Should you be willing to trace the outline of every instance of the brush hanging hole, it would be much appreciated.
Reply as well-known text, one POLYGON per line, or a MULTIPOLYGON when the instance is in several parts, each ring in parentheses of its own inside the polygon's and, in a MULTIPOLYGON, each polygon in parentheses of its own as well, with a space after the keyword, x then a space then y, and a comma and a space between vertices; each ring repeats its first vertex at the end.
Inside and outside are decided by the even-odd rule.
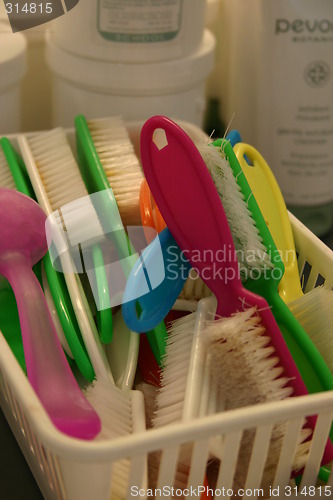
POLYGON ((164 129, 159 128, 155 130, 153 134, 153 142, 158 149, 159 150, 161 150, 165 148, 168 144, 168 142, 166 134, 164 129))

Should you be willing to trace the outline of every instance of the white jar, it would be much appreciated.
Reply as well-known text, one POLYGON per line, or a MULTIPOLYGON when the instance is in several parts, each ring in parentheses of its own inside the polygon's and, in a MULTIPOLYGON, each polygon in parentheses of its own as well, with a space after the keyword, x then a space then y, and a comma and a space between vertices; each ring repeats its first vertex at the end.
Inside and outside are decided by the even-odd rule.
POLYGON ((81 113, 90 118, 99 118, 117 114, 122 115, 125 121, 143 120, 154 114, 163 114, 195 124, 202 127, 206 101, 205 84, 208 75, 213 68, 215 39, 207 29, 197 52, 185 58, 157 63, 145 63, 139 64, 106 62, 78 56, 65 51, 52 43, 48 33, 46 37, 46 55, 48 64, 53 74, 52 91, 53 126, 72 126, 75 115, 81 113))
POLYGON ((80 0, 77 6, 65 15, 53 21, 51 27, 51 41, 62 49, 84 57, 116 62, 150 62, 161 61, 185 57, 197 51, 201 42, 205 24, 206 0, 80 0))
POLYGON ((13 33, 6 23, 0 22, 0 134, 4 135, 21 131, 21 81, 26 71, 26 41, 24 36, 19 33, 13 33))

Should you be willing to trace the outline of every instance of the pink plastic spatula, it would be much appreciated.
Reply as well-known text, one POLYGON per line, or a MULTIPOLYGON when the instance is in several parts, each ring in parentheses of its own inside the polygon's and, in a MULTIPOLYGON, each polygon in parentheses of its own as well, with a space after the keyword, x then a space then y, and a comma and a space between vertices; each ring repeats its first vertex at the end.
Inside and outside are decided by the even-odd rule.
MULTIPOLYGON (((217 304, 216 316, 228 316, 254 306, 277 354, 284 372, 280 376, 286 376, 295 396, 309 394, 266 300, 243 287, 240 277, 237 256, 227 218, 219 195, 206 165, 194 143, 180 127, 168 118, 161 116, 155 116, 146 121, 141 131, 140 147, 143 170, 153 196, 158 206, 162 216, 180 248, 185 252, 185 256, 197 270, 202 279, 216 296, 217 304)), ((332 457, 332 445, 328 441, 324 461, 332 457)), ((316 421, 309 416, 308 423, 313 428, 316 421)))
POLYGON ((18 309, 28 378, 46 411, 56 427, 61 431, 71 436, 83 439, 92 439, 99 433, 101 425, 99 416, 84 396, 73 375, 60 344, 41 286, 32 270, 32 266, 38 262, 47 251, 45 232, 46 215, 37 203, 25 195, 14 190, 0 188, 0 274, 6 277, 14 290, 18 309))

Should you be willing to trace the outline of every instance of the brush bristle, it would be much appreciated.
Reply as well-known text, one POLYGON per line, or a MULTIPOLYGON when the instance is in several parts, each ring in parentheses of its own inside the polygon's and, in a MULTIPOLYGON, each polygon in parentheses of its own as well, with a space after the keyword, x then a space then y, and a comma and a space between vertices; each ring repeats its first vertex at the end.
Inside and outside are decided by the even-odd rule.
POLYGON ((196 144, 196 145, 211 175, 222 202, 229 224, 241 269, 250 270, 254 269, 262 273, 267 267, 271 268, 272 264, 265 245, 250 211, 246 200, 234 176, 228 161, 222 149, 208 144, 196 144))
POLYGON ((147 427, 148 429, 152 427, 152 420, 154 415, 156 411, 156 404, 158 387, 154 385, 145 382, 141 382, 136 385, 136 389, 142 392, 144 397, 145 405, 145 415, 147 427))
POLYGON ((93 203, 93 198, 88 195, 73 201, 66 205, 61 206, 58 211, 54 215, 59 227, 63 227, 68 234, 72 247, 84 243, 84 239, 91 241, 102 242, 104 239, 105 235, 99 218, 93 203))
MULTIPOLYGON (((283 376, 283 370, 262 324, 256 308, 251 308, 227 318, 215 320, 206 319, 202 332, 203 349, 207 348, 212 379, 217 383, 213 385, 217 393, 217 408, 221 408, 225 411, 269 401, 279 401, 292 396, 292 389, 287 378, 283 376)), ((162 375, 162 387, 158 390, 156 404, 157 408, 153 423, 156 428, 182 420, 190 364, 191 352, 196 324, 196 314, 192 313, 172 323, 166 350, 165 364, 162 375)), ((268 484, 274 476, 286 427, 284 421, 273 428, 268 457, 263 477, 263 484, 268 484)), ((234 484, 244 485, 255 434, 250 430, 244 432, 241 448, 235 471, 234 484)), ((181 447, 174 481, 181 488, 186 487, 192 451, 192 447, 190 443, 181 447)), ((307 441, 312 431, 305 428, 300 432, 297 451, 293 465, 294 470, 300 470, 305 464, 310 445, 307 441)), ((157 452, 150 457, 150 481, 155 486, 157 478, 160 456, 157 452)))
MULTIPOLYGON (((148 429, 153 427, 153 423, 154 415, 156 412, 157 396, 159 389, 158 387, 144 382, 142 382, 135 387, 143 393, 145 402, 145 410, 147 426, 148 429)), ((159 452, 149 453, 148 462, 148 479, 150 488, 155 488, 157 483, 161 458, 161 453, 159 452)), ((179 488, 185 488, 188 476, 188 467, 178 462, 175 480, 174 487, 179 488)))
POLYGON ((102 378, 99 378, 85 388, 84 392, 88 400, 97 412, 100 417, 102 424, 102 428, 101 432, 96 439, 100 440, 114 438, 130 434, 133 432, 132 410, 130 392, 126 392, 121 390, 102 378))
POLYGON ((192 268, 189 275, 179 296, 179 299, 190 300, 194 300, 198 301, 206 297, 211 296, 211 292, 207 285, 205 284, 196 271, 192 268))
MULTIPOLYGON (((211 359, 212 375, 215 379, 218 392, 219 405, 226 410, 244 407, 271 401, 279 401, 292 396, 292 389, 288 384, 288 379, 282 375, 283 369, 279 364, 279 359, 270 343, 270 338, 266 335, 256 308, 251 308, 227 318, 222 318, 212 321, 207 321, 203 340, 207 347, 207 352, 211 359)), ((272 484, 281 449, 283 437, 286 429, 285 423, 281 422, 273 428, 267 461, 265 467, 263 478, 263 485, 272 484)), ((246 430, 243 435, 235 476, 235 483, 238 487, 243 486, 245 480, 255 434, 252 430, 246 430)), ((294 459, 293 470, 298 471, 305 465, 310 444, 306 441, 311 434, 311 429, 303 428, 299 435, 297 452, 294 459)))
POLYGON ((196 317, 196 313, 191 313, 172 322, 168 332, 166 347, 166 351, 161 379, 161 386, 157 392, 156 413, 152 420, 154 427, 158 427, 181 421, 183 413, 184 403, 188 372, 189 372, 191 350, 194 333, 196 317))
POLYGON ((123 459, 115 462, 112 466, 112 475, 111 488, 110 499, 115 500, 122 500, 126 497, 126 493, 128 485, 128 481, 130 472, 131 463, 130 459, 123 459))
POLYGON ((120 116, 106 119, 98 120, 88 120, 87 124, 95 147, 107 178, 116 198, 122 220, 124 225, 136 225, 141 224, 141 220, 139 204, 140 187, 143 177, 143 173, 127 130, 120 116))
MULTIPOLYGON (((184 420, 186 411, 186 394, 189 389, 189 383, 193 385, 190 366, 193 354, 193 348, 200 349, 197 344, 196 327, 197 313, 191 313, 172 322, 168 329, 168 333, 165 358, 162 370, 161 383, 161 387, 157 389, 157 393, 155 405, 155 415, 152 419, 153 427, 160 427, 184 420)), ((180 489, 184 489, 187 484, 193 446, 192 443, 186 443, 181 446, 179 451, 173 486, 180 489)), ((156 485, 161 457, 161 453, 154 453, 149 456, 149 480, 152 487, 156 485)))
POLYGON ((333 374, 333 290, 323 286, 319 286, 306 293, 301 297, 289 303, 288 306, 311 339, 333 374))
POLYGON ((283 371, 271 342, 270 337, 265 334, 265 329, 262 325, 260 316, 256 313, 256 308, 250 308, 227 318, 221 318, 207 323, 203 340, 206 344, 211 357, 213 377, 218 377, 219 397, 223 399, 225 409, 237 408, 268 401, 281 400, 292 395, 292 389, 287 378, 281 375, 283 371))
MULTIPOLYGON (((95 439, 99 441, 114 439, 123 436, 130 435, 138 431, 143 431, 146 427, 145 423, 143 399, 142 395, 135 391, 124 391, 102 378, 99 378, 84 389, 86 397, 98 414, 101 420, 102 426, 101 432, 95 439)), ((114 462, 112 466, 112 487, 111 498, 125 498, 131 469, 131 459, 122 459, 114 462)), ((146 469, 143 474, 146 476, 146 469)), ((144 477, 144 485, 146 480, 144 477)))
MULTIPOLYGON (((27 140, 31 153, 27 164, 36 174, 39 178, 39 191, 36 191, 38 201, 46 212, 53 212, 54 219, 57 223, 59 228, 64 231, 74 252, 81 244, 81 250, 85 251, 85 244, 92 246, 93 242, 100 243, 105 240, 104 233, 100 220, 96 212, 92 197, 99 194, 89 195, 82 179, 80 171, 64 130, 59 128, 32 137, 27 140), (44 197, 42 191, 46 192, 44 197)), ((90 265, 86 252, 84 256, 85 264, 88 270, 90 265)))
POLYGON ((15 189, 16 189, 15 183, 14 181, 10 170, 5 156, 0 146, 0 187, 4 188, 15 189))
POLYGON ((77 163, 67 139, 65 131, 61 127, 47 132, 35 135, 27 140, 38 169, 39 174, 53 211, 74 200, 89 195, 83 182, 77 163))

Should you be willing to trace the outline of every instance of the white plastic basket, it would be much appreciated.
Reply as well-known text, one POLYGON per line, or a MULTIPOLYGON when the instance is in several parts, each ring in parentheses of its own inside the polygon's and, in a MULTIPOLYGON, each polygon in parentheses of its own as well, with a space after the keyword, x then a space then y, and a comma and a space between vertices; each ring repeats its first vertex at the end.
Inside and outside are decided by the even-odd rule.
MULTIPOLYGON (((216 498, 230 498, 233 472, 236 466, 238 449, 243 431, 252 428, 256 429, 256 436, 249 464, 244 497, 263 498, 260 488, 261 478, 271 431, 274 424, 281 421, 287 421, 286 429, 273 485, 275 496, 279 490, 278 498, 297 498, 295 484, 290 481, 290 472, 296 440, 305 416, 318 415, 317 422, 307 463, 303 473, 299 491, 307 492, 312 499, 332 495, 333 472, 326 484, 318 486, 317 480, 320 463, 331 425, 333 414, 333 392, 288 399, 277 403, 267 403, 217 414, 144 432, 110 441, 85 442, 71 438, 58 432, 52 424, 2 335, 0 333, 0 404, 45 499, 90 500, 101 500, 119 498, 116 492, 112 491, 114 480, 112 473, 114 464, 121 460, 129 460, 130 466, 126 498, 151 496, 142 481, 142 465, 147 454, 157 451, 162 451, 157 488, 166 487, 160 496, 166 499, 171 491, 180 446, 185 443, 193 443, 193 448, 188 485, 188 496, 197 496, 199 487, 203 485, 211 439, 218 435, 224 440, 223 458, 217 470, 216 498), (317 490, 312 489, 317 483, 317 490)), ((327 247, 294 217, 290 214, 296 245, 300 274, 307 270, 306 292, 316 286, 319 276, 329 288, 333 288, 333 252, 327 247)))

